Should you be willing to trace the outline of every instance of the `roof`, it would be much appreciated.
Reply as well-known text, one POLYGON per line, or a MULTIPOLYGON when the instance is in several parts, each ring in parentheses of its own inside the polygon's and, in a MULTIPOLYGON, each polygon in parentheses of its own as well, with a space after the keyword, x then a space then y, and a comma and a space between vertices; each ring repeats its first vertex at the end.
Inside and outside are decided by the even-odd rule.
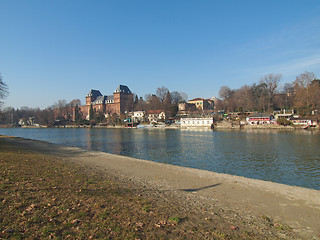
POLYGON ((87 97, 93 97, 97 98, 98 96, 102 96, 101 92, 99 90, 95 90, 91 89, 89 93, 88 92, 87 97))
POLYGON ((162 110, 150 110, 149 109, 148 114, 159 114, 164 111, 162 110))
POLYGON ((270 114, 262 113, 254 113, 249 116, 247 117, 252 118, 270 118, 270 114))
POLYGON ((196 98, 191 100, 190 100, 187 102, 193 101, 197 101, 206 100, 203 98, 196 98))
POLYGON ((113 102, 114 100, 114 96, 112 95, 108 96, 104 95, 105 96, 99 96, 92 102, 94 105, 99 104, 105 104, 107 101, 107 103, 109 102, 113 102))
POLYGON ((293 115, 292 113, 287 113, 283 114, 276 114, 277 117, 289 117, 293 115))
POLYGON ((104 96, 106 97, 106 101, 114 101, 114 96, 112 95, 108 95, 110 96, 104 96))
POLYGON ((91 103, 96 104, 104 104, 104 97, 106 96, 99 96, 91 103))
POLYGON ((121 93, 132 94, 131 90, 126 86, 124 85, 119 85, 117 89, 116 89, 114 93, 121 93))

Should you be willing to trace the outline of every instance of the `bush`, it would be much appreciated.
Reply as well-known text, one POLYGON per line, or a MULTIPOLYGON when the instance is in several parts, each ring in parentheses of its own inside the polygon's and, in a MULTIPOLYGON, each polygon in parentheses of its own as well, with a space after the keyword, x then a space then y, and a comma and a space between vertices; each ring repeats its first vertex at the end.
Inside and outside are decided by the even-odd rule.
POLYGON ((283 118, 278 118, 277 121, 278 124, 281 125, 285 126, 292 125, 292 122, 290 120, 283 118))

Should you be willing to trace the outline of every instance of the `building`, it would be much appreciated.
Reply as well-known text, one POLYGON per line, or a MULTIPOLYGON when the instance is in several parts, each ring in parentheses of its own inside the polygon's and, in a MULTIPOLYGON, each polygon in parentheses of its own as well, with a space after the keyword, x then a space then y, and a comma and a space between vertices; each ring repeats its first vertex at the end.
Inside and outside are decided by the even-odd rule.
POLYGON ((214 101, 212 99, 196 98, 195 99, 189 100, 188 103, 190 104, 194 104, 197 109, 202 110, 214 110, 214 101))
POLYGON ((127 86, 123 85, 119 85, 117 89, 114 91, 113 95, 102 95, 99 90, 91 90, 86 96, 86 105, 82 106, 79 106, 79 109, 82 114, 84 118, 89 120, 90 110, 91 108, 97 112, 102 112, 105 116, 109 116, 115 114, 119 116, 120 114, 124 114, 127 112, 132 111, 133 105, 133 95, 131 91, 127 86))
POLYGON ((252 114, 246 118, 247 121, 249 125, 257 125, 270 124, 272 119, 272 116, 270 114, 254 113, 252 114))
POLYGON ((163 123, 166 119, 166 113, 164 111, 160 110, 151 110, 149 111, 148 112, 148 120, 150 123, 153 122, 163 121, 163 123))
POLYGON ((134 111, 130 113, 132 121, 132 122, 136 123, 145 122, 145 118, 146 116, 145 111, 134 111))
POLYGON ((213 118, 181 118, 180 123, 181 121, 181 126, 182 128, 193 127, 205 127, 212 128, 214 123, 214 122, 213 118))
POLYGON ((294 124, 292 125, 299 126, 315 126, 316 124, 317 123, 313 121, 309 118, 295 117, 297 118, 290 118, 290 121, 294 124))
POLYGON ((181 115, 188 114, 188 113, 196 111, 197 109, 194 104, 182 102, 183 103, 179 103, 178 106, 178 114, 181 115))

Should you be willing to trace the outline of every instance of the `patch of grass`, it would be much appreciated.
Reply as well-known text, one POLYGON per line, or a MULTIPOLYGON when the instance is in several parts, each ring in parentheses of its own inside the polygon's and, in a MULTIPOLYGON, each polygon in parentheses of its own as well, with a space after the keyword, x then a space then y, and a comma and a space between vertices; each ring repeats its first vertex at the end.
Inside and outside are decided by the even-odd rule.
POLYGON ((271 223, 271 219, 268 217, 263 215, 260 217, 266 221, 266 222, 271 223))
POLYGON ((151 212, 152 207, 150 203, 151 202, 148 202, 144 204, 142 208, 143 210, 144 211, 148 213, 151 212))
POLYGON ((169 217, 169 221, 171 221, 173 223, 178 224, 182 222, 183 218, 182 218, 178 216, 173 216, 175 217, 169 217))

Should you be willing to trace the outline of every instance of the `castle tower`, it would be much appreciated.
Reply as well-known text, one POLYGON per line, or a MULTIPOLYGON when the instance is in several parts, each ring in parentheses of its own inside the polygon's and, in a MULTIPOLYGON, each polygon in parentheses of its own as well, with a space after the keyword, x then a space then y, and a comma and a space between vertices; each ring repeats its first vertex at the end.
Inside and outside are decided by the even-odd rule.
POLYGON ((133 95, 131 91, 127 86, 123 85, 119 85, 117 89, 114 92, 114 103, 117 104, 118 104, 117 109, 117 114, 124 113, 126 112, 124 111, 132 111, 133 105, 133 95))
POLYGON ((101 92, 100 91, 91 89, 89 93, 86 96, 86 105, 91 105, 92 102, 96 100, 97 97, 102 96, 101 92))

